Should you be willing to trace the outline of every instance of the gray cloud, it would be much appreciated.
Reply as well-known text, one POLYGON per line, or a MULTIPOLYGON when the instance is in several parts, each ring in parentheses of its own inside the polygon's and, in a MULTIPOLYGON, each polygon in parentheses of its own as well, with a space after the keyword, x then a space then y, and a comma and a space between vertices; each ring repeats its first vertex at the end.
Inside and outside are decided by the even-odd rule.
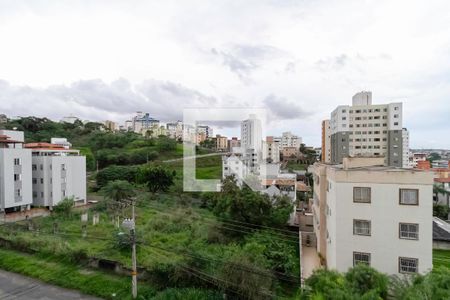
POLYGON ((174 83, 155 80, 146 80, 137 85, 131 85, 126 79, 120 79, 108 84, 99 79, 78 81, 68 86, 63 85, 53 86, 43 89, 39 89, 26 86, 14 86, 5 81, 0 81, 0 101, 3 105, 3 112, 10 116, 19 114, 23 116, 30 115, 50 117, 54 119, 58 119, 65 115, 73 114, 83 119, 98 120, 104 120, 110 118, 124 120, 137 111, 144 111, 163 121, 182 120, 182 110, 186 107, 207 107, 213 105, 217 102, 216 98, 205 96, 199 92, 174 83))
POLYGON ((250 78, 251 72, 261 67, 265 61, 290 56, 287 52, 268 45, 256 45, 238 44, 234 44, 225 48, 225 50, 219 50, 215 48, 211 48, 211 54, 222 57, 222 63, 226 66, 241 79, 248 83, 250 78))
POLYGON ((278 97, 275 95, 271 94, 264 99, 263 102, 272 113, 272 118, 276 119, 283 120, 302 118, 309 116, 310 114, 302 109, 294 103, 290 101, 283 97, 278 97))

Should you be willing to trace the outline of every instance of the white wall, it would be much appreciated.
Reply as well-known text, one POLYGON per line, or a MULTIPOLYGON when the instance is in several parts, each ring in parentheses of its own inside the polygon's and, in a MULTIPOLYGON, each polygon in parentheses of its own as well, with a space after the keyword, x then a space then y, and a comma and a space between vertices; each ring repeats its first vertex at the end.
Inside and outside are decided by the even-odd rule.
POLYGON ((331 186, 327 199, 328 205, 331 209, 331 216, 328 217, 327 221, 331 242, 328 246, 327 261, 329 267, 342 272, 346 271, 353 266, 353 252, 364 252, 371 253, 371 266, 382 272, 389 274, 398 274, 398 257, 404 257, 419 258, 419 273, 425 273, 431 270, 432 266, 432 185, 408 185, 390 184, 356 183, 337 183, 330 180, 331 186), (419 188, 419 206, 399 205, 399 188, 419 188), (419 223, 419 240, 405 240, 399 238, 399 222, 406 223, 419 223), (361 203, 353 203, 353 186, 371 187, 372 199, 371 204, 361 203), (371 220, 371 236, 365 236, 353 235, 353 219, 371 220))
POLYGON ((1 209, 9 208, 13 207, 30 205, 32 201, 31 172, 31 150, 25 149, 0 149, 0 197, 1 209), (17 188, 21 188, 21 201, 17 201, 15 196, 17 188), (14 182, 14 176, 15 172, 21 175, 21 183, 18 182, 14 182), (19 158, 21 162, 21 166, 14 166, 14 158, 19 158))

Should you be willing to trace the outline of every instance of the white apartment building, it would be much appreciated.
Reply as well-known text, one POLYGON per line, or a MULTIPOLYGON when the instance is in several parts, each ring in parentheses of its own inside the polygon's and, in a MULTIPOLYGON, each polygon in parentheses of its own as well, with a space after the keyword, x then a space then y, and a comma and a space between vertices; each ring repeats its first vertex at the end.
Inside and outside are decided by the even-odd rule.
POLYGON ((314 196, 312 205, 314 229, 317 240, 317 250, 323 257, 328 268, 344 272, 358 263, 365 263, 384 273, 391 275, 417 273, 424 274, 432 269, 432 202, 433 176, 431 172, 390 167, 384 166, 384 158, 344 158, 343 165, 333 165, 317 163, 310 169, 314 175, 314 196))
POLYGON ((85 156, 81 156, 78 150, 67 149, 58 145, 46 143, 32 143, 24 145, 32 154, 32 160, 31 164, 32 176, 29 181, 32 186, 32 197, 34 205, 48 207, 51 209, 66 197, 73 197, 76 204, 86 204, 86 161, 85 156))
POLYGON ((321 161, 326 163, 330 163, 331 161, 331 133, 330 120, 325 120, 323 121, 322 122, 322 144, 321 161))
POLYGON ((178 122, 167 123, 166 125, 167 131, 167 135, 171 138, 175 139, 180 140, 183 138, 183 123, 180 121, 176 121, 178 122))
POLYGON ((262 129, 261 120, 257 119, 256 115, 250 115, 248 119, 241 122, 241 147, 248 149, 253 149, 257 152, 262 152, 262 129))
POLYGON ((290 147, 294 147, 299 148, 302 143, 302 138, 293 134, 290 132, 283 132, 281 138, 280 148, 290 147))
POLYGON ((24 136, 23 132, 6 130, 0 130, 0 211, 5 212, 16 211, 20 211, 25 209, 29 209, 32 203, 31 168, 31 151, 27 149, 23 148, 24 136))
POLYGON ((352 105, 343 105, 339 106, 332 112, 330 121, 331 139, 331 163, 336 164, 342 163, 343 158, 349 156, 353 157, 360 156, 375 156, 384 157, 386 165, 399 167, 403 167, 403 150, 402 103, 376 104, 372 104, 372 93, 363 91, 353 96, 352 105))
POLYGON ((149 130, 153 130, 154 131, 159 129, 160 125, 160 121, 151 117, 150 117, 149 113, 137 112, 135 116, 132 119, 132 126, 131 124, 132 130, 136 133, 145 134, 145 132, 149 130))

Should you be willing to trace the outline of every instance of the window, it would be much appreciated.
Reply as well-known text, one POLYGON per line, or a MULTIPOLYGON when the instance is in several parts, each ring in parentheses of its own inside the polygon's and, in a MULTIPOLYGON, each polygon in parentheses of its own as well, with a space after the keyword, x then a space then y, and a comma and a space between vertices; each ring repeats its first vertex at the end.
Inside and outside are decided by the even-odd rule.
POLYGON ((356 235, 363 235, 370 236, 371 234, 371 221, 365 220, 353 220, 353 234, 356 235))
POLYGON ((22 193, 21 194, 21 189, 17 189, 16 192, 16 196, 20 197, 22 193))
POLYGON ((40 164, 40 170, 43 170, 43 164, 40 164))
POLYGON ((37 165, 35 164, 32 165, 32 169, 33 171, 37 170, 37 165))
POLYGON ((418 271, 418 259, 412 258, 400 257, 399 260, 399 273, 417 273, 418 271))
POLYGON ((18 166, 19 165, 21 164, 20 158, 15 158, 14 161, 14 165, 18 166))
POLYGON ((370 260, 371 256, 370 253, 357 252, 353 252, 353 266, 355 266, 359 264, 363 264, 370 265, 370 260))
POLYGON ((61 166, 61 170, 64 171, 66 170, 66 168, 65 164, 62 164, 61 166))
POLYGON ((399 238, 401 239, 405 239, 418 240, 419 226, 419 224, 404 223, 400 223, 399 226, 399 238))
POLYGON ((32 182, 33 184, 37 184, 37 178, 32 178, 32 182))
POLYGON ((33 198, 37 198, 37 192, 35 191, 33 191, 33 198))
POLYGON ((42 178, 40 178, 40 183, 43 184, 44 183, 44 179, 42 178))
POLYGON ((400 189, 400 204, 403 205, 418 205, 419 203, 418 195, 419 191, 416 189, 400 189))
POLYGON ((20 181, 21 179, 21 175, 19 174, 14 174, 14 181, 20 181))

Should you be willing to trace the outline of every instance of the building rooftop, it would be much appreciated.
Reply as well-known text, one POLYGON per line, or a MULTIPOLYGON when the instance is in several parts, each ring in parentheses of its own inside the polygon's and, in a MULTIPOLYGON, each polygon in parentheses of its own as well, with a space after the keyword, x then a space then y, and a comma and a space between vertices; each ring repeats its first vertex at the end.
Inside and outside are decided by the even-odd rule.
POLYGON ((450 224, 436 217, 433 217, 433 240, 450 242, 450 224))

